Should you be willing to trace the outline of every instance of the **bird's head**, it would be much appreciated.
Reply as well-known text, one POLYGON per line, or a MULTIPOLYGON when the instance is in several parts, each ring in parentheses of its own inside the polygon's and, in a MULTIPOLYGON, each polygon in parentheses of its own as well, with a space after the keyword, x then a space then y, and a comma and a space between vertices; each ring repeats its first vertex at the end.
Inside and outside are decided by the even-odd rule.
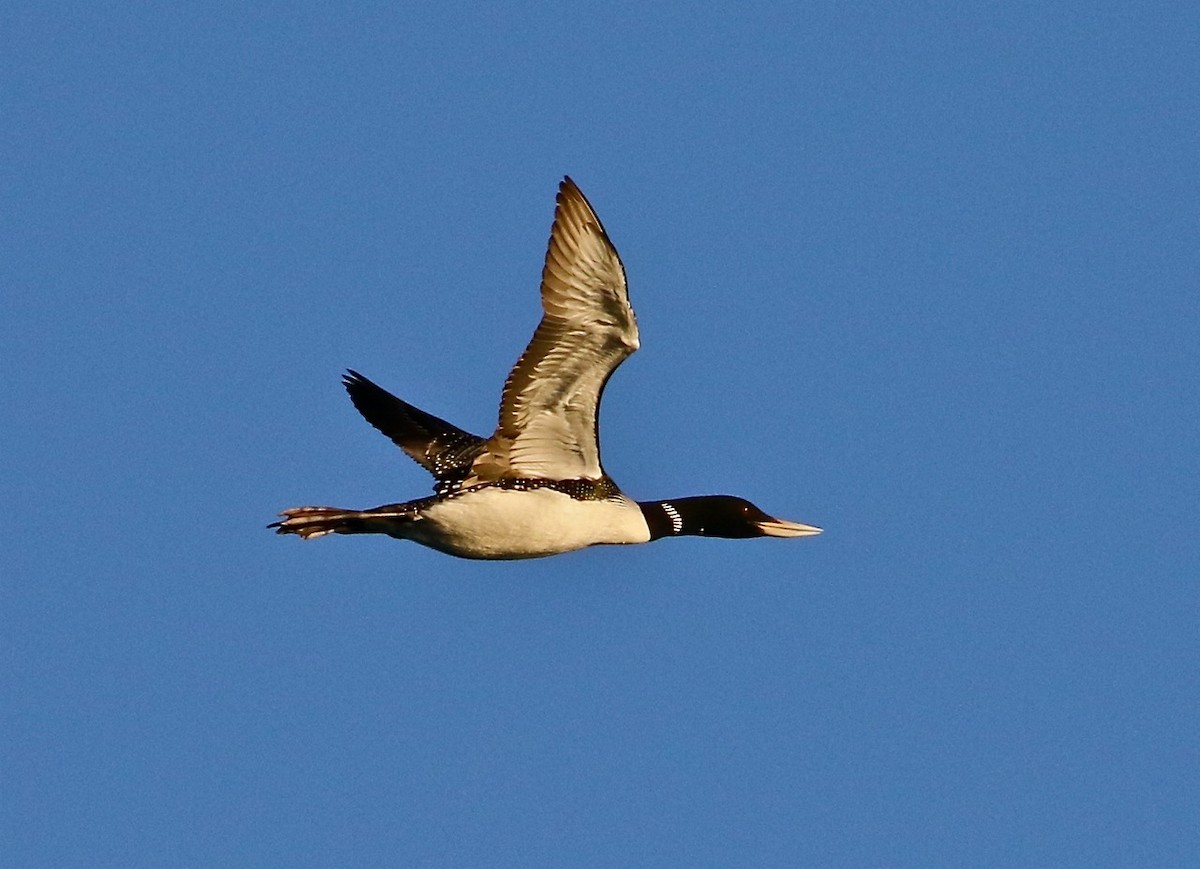
POLYGON ((640 503, 653 539, 670 536, 690 535, 739 539, 762 537, 778 537, 783 538, 813 536, 822 533, 820 528, 773 517, 743 498, 725 495, 709 495, 640 503))

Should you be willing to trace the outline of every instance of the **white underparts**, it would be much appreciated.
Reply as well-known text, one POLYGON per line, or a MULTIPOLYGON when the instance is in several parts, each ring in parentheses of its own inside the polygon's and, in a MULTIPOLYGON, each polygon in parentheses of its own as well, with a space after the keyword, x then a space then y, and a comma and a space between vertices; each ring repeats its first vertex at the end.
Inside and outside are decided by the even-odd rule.
POLYGON ((404 537, 438 550, 461 557, 484 559, 514 559, 547 556, 600 544, 628 544, 649 542, 650 533, 640 507, 624 496, 603 500, 577 500, 563 493, 546 488, 521 491, 487 487, 436 503, 425 509, 416 520, 403 526, 404 537))

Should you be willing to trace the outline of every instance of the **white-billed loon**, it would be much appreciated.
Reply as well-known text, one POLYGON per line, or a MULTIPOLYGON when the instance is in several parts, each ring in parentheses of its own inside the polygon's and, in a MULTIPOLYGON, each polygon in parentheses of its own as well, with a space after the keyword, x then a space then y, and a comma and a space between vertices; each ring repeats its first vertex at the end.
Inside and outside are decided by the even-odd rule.
POLYGON ((814 536, 820 528, 772 517, 742 498, 720 495, 637 502, 625 495, 605 472, 600 462, 597 423, 601 392, 615 369, 640 346, 636 318, 629 302, 623 263, 589 202, 569 177, 561 182, 541 283, 544 316, 504 385, 496 433, 484 440, 400 400, 352 369, 343 382, 358 412, 436 478, 433 496, 364 510, 309 506, 286 509, 271 527, 281 534, 297 534, 306 539, 330 533, 379 533, 416 542, 455 556, 479 559, 512 559, 548 556, 599 544, 631 544, 684 535, 733 538, 814 536))

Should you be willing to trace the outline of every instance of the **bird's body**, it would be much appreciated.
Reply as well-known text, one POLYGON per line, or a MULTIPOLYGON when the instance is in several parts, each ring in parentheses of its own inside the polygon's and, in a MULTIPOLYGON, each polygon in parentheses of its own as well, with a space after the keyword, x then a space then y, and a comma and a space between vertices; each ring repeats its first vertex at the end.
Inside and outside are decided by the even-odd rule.
POLYGON ((551 488, 515 489, 486 485, 448 497, 438 497, 366 511, 335 511, 333 518, 340 527, 323 525, 325 508, 311 508, 315 513, 291 513, 292 521, 318 520, 318 535, 329 531, 383 533, 420 543, 448 554, 475 559, 512 559, 541 557, 604 543, 637 543, 651 540, 639 505, 620 494, 604 500, 580 500, 551 488))
POLYGON ((285 510, 275 530, 307 538, 332 533, 379 533, 413 541, 461 558, 511 559, 547 556, 598 544, 643 543, 666 536, 791 537, 819 534, 821 529, 773 518, 745 500, 728 496, 705 496, 638 503, 622 493, 600 465, 597 412, 605 383, 619 364, 640 346, 637 324, 628 299, 624 268, 601 223, 578 187, 567 177, 561 185, 542 280, 543 319, 504 385, 498 427, 489 439, 478 437, 400 400, 355 371, 343 379, 352 400, 363 416, 435 477, 434 496, 360 511, 326 507, 302 507, 285 510))

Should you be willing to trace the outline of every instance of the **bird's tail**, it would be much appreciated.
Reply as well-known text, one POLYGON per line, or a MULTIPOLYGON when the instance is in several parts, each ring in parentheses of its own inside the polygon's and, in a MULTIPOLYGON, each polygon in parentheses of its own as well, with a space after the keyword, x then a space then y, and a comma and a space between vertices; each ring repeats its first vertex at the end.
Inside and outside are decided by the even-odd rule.
POLYGON ((390 505, 362 511, 331 507, 313 506, 290 508, 281 512, 282 519, 269 525, 279 534, 296 534, 305 540, 331 533, 347 534, 380 533, 395 536, 398 526, 412 522, 414 511, 407 505, 390 505))

